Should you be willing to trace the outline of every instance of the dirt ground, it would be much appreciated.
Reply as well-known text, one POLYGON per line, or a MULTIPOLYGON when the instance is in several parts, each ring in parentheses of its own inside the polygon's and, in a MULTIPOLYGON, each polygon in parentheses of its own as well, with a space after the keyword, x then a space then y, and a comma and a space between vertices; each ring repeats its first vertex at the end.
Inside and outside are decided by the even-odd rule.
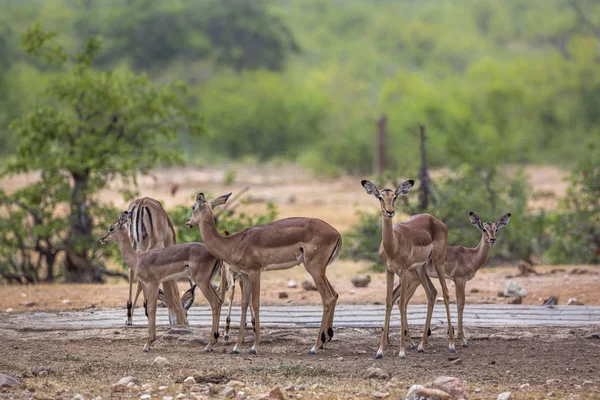
MULTIPOLYGON (((267 394, 274 387, 280 387, 288 399, 374 398, 375 391, 387 394, 386 398, 402 398, 412 384, 424 384, 438 376, 454 376, 461 379, 471 399, 495 399, 500 392, 511 391, 514 399, 600 399, 600 341, 597 328, 583 327, 471 328, 470 348, 461 348, 454 354, 449 353, 443 328, 434 329, 426 352, 422 354, 410 349, 404 361, 397 357, 399 339, 395 330, 392 334, 392 346, 388 348, 382 361, 374 359, 381 329, 337 328, 332 342, 315 356, 307 356, 316 332, 314 328, 262 328, 263 338, 258 355, 250 356, 246 353, 253 336, 247 335, 243 355, 229 355, 232 345, 219 342, 211 354, 202 351, 208 332, 206 328, 194 329, 193 335, 168 335, 158 341, 149 353, 142 353, 145 328, 123 327, 109 329, 77 330, 11 329, 4 325, 0 331, 0 371, 16 377, 22 384, 19 388, 5 389, 0 398, 29 399, 72 399, 76 393, 86 398, 138 398, 145 393, 157 398, 179 395, 183 398, 207 398, 212 393, 219 399, 228 381, 240 381, 228 383, 248 396, 267 394), (111 386, 127 375, 139 378, 139 385, 115 393, 111 386), (378 367, 390 375, 385 379, 367 379, 364 372, 370 367, 378 367), (157 355, 166 358, 170 365, 163 368, 151 365, 157 355), (194 376, 200 384, 186 386, 181 383, 187 376, 194 376)), ((159 339, 168 328, 159 326, 159 339)))

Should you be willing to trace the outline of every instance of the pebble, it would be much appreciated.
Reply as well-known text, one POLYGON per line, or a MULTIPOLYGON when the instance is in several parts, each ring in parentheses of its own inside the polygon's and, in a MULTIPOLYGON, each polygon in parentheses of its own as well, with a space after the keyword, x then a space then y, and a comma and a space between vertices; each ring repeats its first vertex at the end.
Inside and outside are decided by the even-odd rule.
POLYGON ((284 391, 289 392, 294 392, 296 390, 295 386, 291 385, 292 386, 288 386, 284 388, 284 391))
POLYGON ((246 395, 245 392, 241 391, 239 392, 238 392, 235 398, 237 400, 244 400, 246 399, 246 395))
POLYGON ((183 393, 179 393, 174 397, 177 399, 185 398, 187 396, 183 393))
POLYGON ((44 370, 42 370, 37 373, 38 378, 39 377, 47 377, 48 375, 48 371, 44 370))
POLYGON ((370 378, 377 379, 389 379, 390 377, 388 373, 384 371, 381 368, 371 367, 366 370, 364 377, 370 379, 370 378))
POLYGON ((303 289, 308 291, 315 290, 316 292, 317 288, 313 280, 312 279, 308 279, 303 281, 302 280, 302 285, 303 289))
POLYGON ((294 280, 289 280, 287 284, 287 287, 290 288, 297 288, 298 286, 297 282, 294 280))
POLYGON ((4 311, 8 313, 9 313, 13 311, 13 309, 12 308, 8 308, 4 311))
POLYGON ((528 383, 524 383, 526 384, 523 384, 519 386, 521 388, 519 389, 524 389, 530 387, 530 384, 528 383))
POLYGON ((561 380, 559 379, 549 379, 546 381, 546 385, 555 385, 561 382, 561 380))
POLYGON ((297 389, 300 391, 305 391, 307 388, 307 386, 303 384, 301 385, 299 385, 297 389))
POLYGON ((163 368, 169 366, 171 366, 170 365, 169 361, 165 358, 160 356, 157 356, 152 363, 152 366, 157 366, 155 367, 163 368))
POLYGON ((499 394, 497 398, 497 400, 510 400, 511 398, 511 392, 502 392, 504 393, 499 394))
POLYGON ((284 291, 280 292, 279 291, 278 296, 281 300, 282 299, 288 298, 289 296, 287 292, 282 292, 284 291))
POLYGON ((149 394, 145 394, 141 396, 140 399, 141 400, 149 400, 153 397, 149 394))
POLYGON ((116 383, 118 384, 114 384, 111 386, 111 390, 114 392, 123 392, 127 390, 127 386, 126 385, 120 384, 116 383))
POLYGON ((138 384, 140 383, 139 379, 133 376, 128 376, 120 379, 117 383, 120 384, 127 385, 130 383, 138 384))
POLYGON ((72 400, 85 400, 85 398, 82 394, 79 393, 75 394, 72 398, 72 400))
POLYGON ((184 385, 187 386, 191 386, 196 384, 196 382, 193 376, 190 376, 186 378, 185 379, 183 382, 184 385))
POLYGON ((273 387, 269 392, 268 397, 269 399, 280 400, 284 400, 285 398, 283 393, 279 387, 273 387))
POLYGON ((168 389, 168 386, 159 386, 158 389, 159 391, 163 391, 168 389))
POLYGON ((233 387, 229 386, 226 386, 222 393, 222 394, 224 397, 225 398, 232 398, 236 396, 236 391, 233 387))
POLYGON ((337 361, 343 361, 344 359, 344 358, 340 356, 341 357, 337 357, 337 361))
POLYGON ((0 387, 12 387, 20 385, 20 382, 12 376, 0 373, 0 387))
POLYGON ((129 382, 126 386, 127 388, 131 388, 136 389, 138 388, 138 385, 137 384, 133 382, 129 382))
POLYGON ((172 400, 175 398, 172 396, 163 396, 163 400, 172 400))
POLYGON ((482 391, 482 389, 481 388, 477 388, 473 391, 476 393, 481 393, 482 391))
POLYGON ((62 299, 62 304, 68 305, 72 303, 72 301, 68 299, 64 299, 63 301, 62 299))
POLYGON ((385 398, 389 396, 389 394, 390 393, 386 392, 373 391, 371 394, 373 398, 377 399, 381 399, 385 398))

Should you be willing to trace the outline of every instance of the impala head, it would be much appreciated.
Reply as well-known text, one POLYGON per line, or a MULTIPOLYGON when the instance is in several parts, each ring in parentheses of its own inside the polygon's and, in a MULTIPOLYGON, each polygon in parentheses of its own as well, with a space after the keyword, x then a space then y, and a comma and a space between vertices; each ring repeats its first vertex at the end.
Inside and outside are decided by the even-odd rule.
POLYGON ((375 184, 367 180, 362 180, 361 183, 368 194, 372 195, 380 201, 381 210, 384 217, 392 218, 395 214, 394 203, 398 196, 408 193, 414 184, 414 180, 408 180, 399 185, 395 190, 388 189, 378 190, 375 184))
POLYGON ((474 212, 470 212, 470 220, 472 224, 479 228, 482 232, 482 234, 487 243, 492 244, 496 243, 496 232, 501 228, 507 225, 511 216, 510 212, 501 217, 494 223, 487 222, 483 223, 478 215, 474 212))
POLYGON ((119 218, 115 223, 111 225, 105 235, 100 238, 100 242, 103 244, 116 240, 116 236, 118 232, 122 229, 127 229, 129 221, 129 216, 127 210, 121 214, 119 218))
POLYGON ((212 201, 207 201, 203 193, 199 193, 196 198, 196 202, 192 206, 192 215, 186 222, 186 226, 190 228, 198 226, 200 223, 201 217, 204 212, 208 210, 212 211, 212 209, 218 206, 226 203, 228 199, 231 195, 231 193, 226 194, 221 196, 217 198, 212 201))

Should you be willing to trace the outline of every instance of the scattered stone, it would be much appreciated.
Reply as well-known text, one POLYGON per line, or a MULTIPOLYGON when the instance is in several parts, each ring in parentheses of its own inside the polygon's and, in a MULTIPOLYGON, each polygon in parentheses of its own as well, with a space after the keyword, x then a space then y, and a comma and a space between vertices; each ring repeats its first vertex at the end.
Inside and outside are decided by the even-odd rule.
POLYGON ((297 389, 300 391, 304 391, 307 390, 307 386, 302 384, 303 385, 299 385, 297 389))
POLYGON ((111 390, 114 392, 124 392, 127 390, 127 386, 123 384, 116 383, 111 386, 111 390))
POLYGON ((582 384, 582 386, 594 385, 594 382, 589 380, 585 380, 582 384))
POLYGON ((184 379, 183 384, 185 386, 191 386, 196 384, 197 383, 194 377, 192 376, 188 376, 188 377, 184 379))
POLYGON ((548 392, 546 395, 546 397, 552 397, 554 396, 554 392, 548 392))
POLYGON ((416 393, 418 390, 425 388, 421 385, 415 385, 411 386, 405 398, 405 400, 419 400, 420 395, 419 397, 416 393))
POLYGON ((479 289, 474 287, 475 288, 471 288, 470 291, 470 293, 479 293, 480 291, 479 289))
POLYGON ((117 383, 118 384, 129 385, 127 384, 132 383, 138 385, 139 385, 140 382, 138 378, 132 376, 128 376, 120 379, 117 383))
POLYGON ((317 291, 317 288, 313 280, 312 279, 309 279, 302 281, 302 285, 303 289, 308 291, 313 290, 317 291))
POLYGON ((336 360, 339 361, 343 361, 344 359, 344 358, 340 356, 341 357, 337 357, 336 360))
POLYGON ((539 274, 537 272, 529 262, 522 260, 519 263, 518 267, 519 271, 519 275, 517 276, 529 276, 530 274, 537 275, 539 274))
POLYGON ((225 398, 234 398, 236 395, 236 390, 232 387, 228 385, 229 386, 226 386, 222 393, 222 394, 224 397, 225 398))
POLYGON ((244 382, 235 380, 233 380, 228 382, 228 386, 230 386, 237 389, 241 388, 246 386, 244 382))
POLYGON ((163 391, 168 389, 168 386, 167 386, 161 385, 163 386, 159 386, 158 389, 159 391, 163 391))
MULTIPOLYGON (((205 388, 202 387, 198 385, 194 385, 190 387, 190 392, 200 393, 201 392, 205 391, 205 388)), ((209 389, 210 391, 210 386, 209 389)))
POLYGON ((456 358, 458 359, 455 359, 451 361, 450 360, 450 364, 454 365, 458 365, 462 364, 462 359, 460 358, 456 358))
POLYGON ((573 297, 568 299, 567 305, 584 305, 584 304, 578 301, 577 298, 573 297))
POLYGON ((157 356, 152 363, 153 368, 154 367, 163 368, 167 367, 171 365, 167 359, 163 357, 159 356, 157 356))
POLYGON ((179 393, 174 397, 177 399, 185 398, 187 396, 183 393, 179 393))
POLYGON ((518 296, 511 297, 509 298, 507 303, 510 304, 522 304, 523 299, 522 297, 517 295, 518 296))
POLYGON ((450 398, 460 400, 465 398, 465 392, 460 379, 453 377, 442 376, 436 378, 431 385, 434 389, 438 389, 447 393, 452 397, 450 398))
POLYGON ((371 281, 371 279, 370 275, 366 274, 358 274, 360 275, 353 276, 351 279, 352 284, 356 287, 359 288, 363 288, 368 286, 371 281))
POLYGON ((163 396, 163 400, 172 400, 175 398, 172 396, 163 396))
POLYGON ((482 391, 482 389, 481 388, 477 388, 473 391, 476 393, 481 393, 482 391))
POLYGON ((507 392, 509 391, 505 392, 504 392, 498 395, 497 400, 510 400, 511 398, 511 392, 507 392))
POLYGON ((9 313, 13 311, 13 309, 12 308, 8 308, 4 311, 8 313, 9 313))
POLYGON ((287 284, 287 287, 290 288, 297 288, 298 286, 297 282, 294 280, 289 280, 287 284))
POLYGON ((390 395, 388 394, 390 393, 386 392, 373 391, 371 394, 372 397, 376 399, 381 399, 386 398, 390 395))
POLYGON ((284 388, 284 391, 289 392, 294 392, 296 390, 295 386, 291 385, 292 386, 288 386, 284 388))
POLYGON ((505 297, 509 297, 518 296, 524 297, 528 294, 527 290, 520 285, 516 282, 512 280, 507 280, 505 283, 505 288, 503 293, 505 297))
POLYGON ((546 385, 556 385, 560 383, 562 381, 559 379, 549 379, 546 381, 546 385))
POLYGON ((149 400, 153 397, 149 394, 143 394, 140 398, 140 400, 149 400))
POLYGON ((280 387, 274 387, 269 391, 268 396, 269 399, 278 400, 284 400, 285 398, 283 392, 282 392, 280 387))
POLYGON ((586 335, 585 338, 588 339, 600 339, 600 333, 591 333, 593 334, 586 335))
POLYGON ((530 387, 530 384, 528 383, 526 383, 519 386, 520 389, 524 389, 530 387))
POLYGON ((13 377, 9 375, 4 374, 0 374, 0 387, 10 387, 19 386, 20 382, 13 377))
POLYGON ((287 292, 279 292, 278 295, 279 298, 282 299, 288 298, 289 296, 287 292))
POLYGON ((371 367, 367 369, 365 374, 365 378, 371 379, 389 379, 390 377, 388 373, 384 371, 381 368, 371 367))
POLYGON ((31 301, 29 302, 25 302, 21 304, 22 306, 27 307, 32 307, 38 305, 38 303, 36 302, 31 301))
POLYGON ((133 382, 130 382, 125 386, 129 389, 136 389, 140 387, 135 383, 133 382))
POLYGON ((558 300, 559 300, 558 296, 552 296, 545 300, 544 299, 543 305, 549 306, 551 307, 554 305, 558 304, 558 300))
POLYGON ((46 377, 50 374, 47 373, 49 372, 45 370, 42 370, 37 373, 37 376, 41 378, 46 377))
POLYGON ((237 400, 244 400, 246 399, 246 395, 245 392, 241 391, 239 392, 238 392, 235 398, 237 400))
POLYGON ((63 301, 62 299, 62 304, 68 305, 72 303, 72 301, 68 299, 64 299, 63 301))
POLYGON ((505 298, 504 291, 500 291, 497 293, 497 297, 503 298, 504 296, 505 298))

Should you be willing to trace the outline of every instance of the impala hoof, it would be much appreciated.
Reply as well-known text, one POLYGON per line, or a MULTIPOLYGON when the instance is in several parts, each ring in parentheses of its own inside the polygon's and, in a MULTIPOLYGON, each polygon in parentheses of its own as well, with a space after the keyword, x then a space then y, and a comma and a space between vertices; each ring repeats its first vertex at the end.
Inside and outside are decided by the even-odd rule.
POLYGON ((248 354, 252 355, 256 355, 257 353, 256 349, 250 349, 248 353, 248 354))
POLYGON ((240 351, 236 349, 233 349, 230 354, 240 354, 240 351))
POLYGON ((212 349, 208 348, 204 348, 204 352, 207 353, 212 352, 212 349))
POLYGON ((462 346, 464 348, 468 348, 469 347, 468 343, 463 343, 462 346))
POLYGON ((454 347, 452 347, 449 349, 450 353, 455 353, 456 351, 454 347))
POLYGON ((316 356, 317 353, 315 352, 317 351, 311 350, 308 352, 309 357, 310 356, 316 356))
POLYGON ((381 359, 383 358, 383 354, 381 353, 377 353, 375 359, 381 359))
POLYGON ((226 335, 224 337, 225 342, 228 342, 229 341, 229 337, 230 336, 226 335))
POLYGON ((418 353, 424 353, 424 349, 423 348, 419 348, 417 349, 418 353))
POLYGON ((130 321, 126 321, 126 325, 129 326, 133 325, 132 324, 132 322, 130 321))
POLYGON ((405 354, 399 354, 399 359, 405 359, 406 358, 405 354))
POLYGON ((149 349, 145 347, 144 347, 142 351, 145 353, 149 352, 149 349))

